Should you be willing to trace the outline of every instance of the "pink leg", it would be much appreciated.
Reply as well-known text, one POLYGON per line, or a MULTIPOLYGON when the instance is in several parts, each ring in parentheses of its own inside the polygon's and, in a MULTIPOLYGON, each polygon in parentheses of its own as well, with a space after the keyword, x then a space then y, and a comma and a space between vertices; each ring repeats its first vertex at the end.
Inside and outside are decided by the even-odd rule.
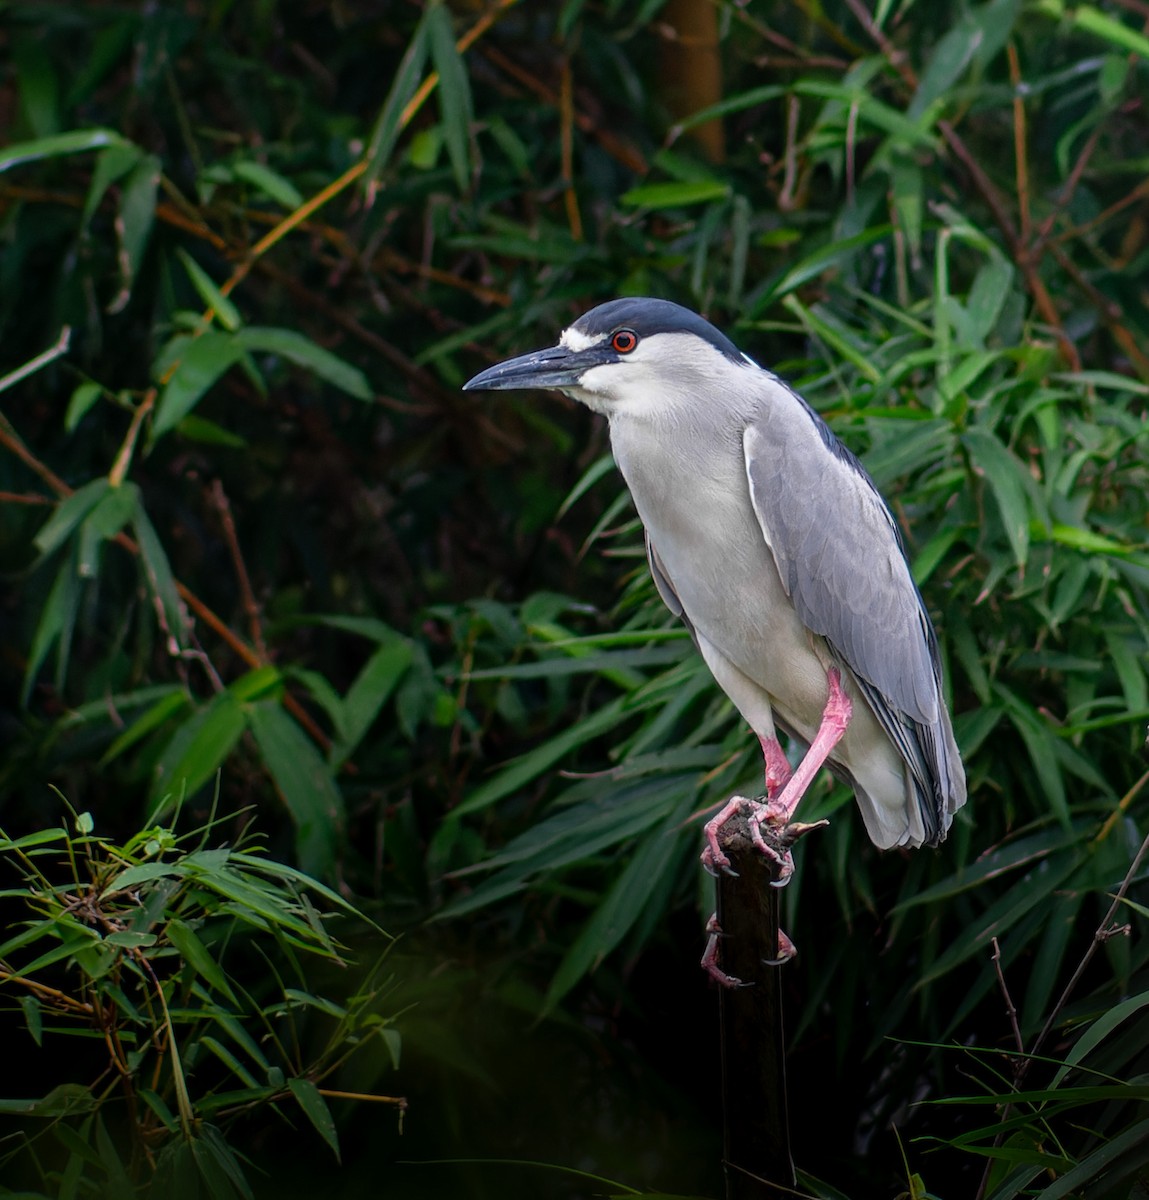
POLYGON ((852 704, 842 689, 839 670, 832 668, 827 673, 829 693, 819 728, 805 756, 778 796, 759 808, 750 818, 751 834, 759 850, 773 858, 772 852, 760 835, 762 822, 769 821, 772 825, 783 826, 789 824, 796 808, 818 772, 847 729, 852 713, 852 704))
POLYGON ((765 786, 767 798, 772 799, 788 784, 792 774, 792 768, 776 737, 766 738, 758 737, 765 761, 765 786))
POLYGON ((704 827, 706 843, 701 859, 704 867, 713 874, 717 870, 729 871, 729 857, 720 849, 718 831, 735 815, 748 811, 751 836, 760 852, 779 865, 780 875, 775 884, 782 886, 793 872, 793 865, 788 850, 783 857, 765 842, 760 827, 766 821, 780 828, 787 826, 798 804, 828 756, 845 732, 852 714, 852 703, 842 690, 839 670, 832 668, 827 672, 828 694, 819 728, 798 769, 793 772, 776 738, 759 738, 764 757, 767 800, 765 804, 740 796, 733 797, 704 827))

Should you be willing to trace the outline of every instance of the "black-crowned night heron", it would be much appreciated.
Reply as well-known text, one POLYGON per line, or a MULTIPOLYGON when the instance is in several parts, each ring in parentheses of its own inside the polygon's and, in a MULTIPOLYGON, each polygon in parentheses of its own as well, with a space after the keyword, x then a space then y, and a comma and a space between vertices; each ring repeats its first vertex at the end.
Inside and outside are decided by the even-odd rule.
POLYGON ((645 528, 650 569, 663 602, 686 623, 711 673, 757 735, 765 758, 765 801, 733 800, 707 823, 703 862, 709 869, 729 868, 717 832, 737 811, 748 809, 752 836, 763 853, 776 857, 761 835, 761 826, 784 827, 824 762, 854 790, 869 837, 881 848, 939 843, 966 797, 965 777, 943 697, 937 637, 910 571, 896 523, 863 466, 810 407, 778 377, 758 366, 704 318, 668 301, 629 297, 597 306, 564 331, 557 346, 502 362, 471 379, 465 389, 557 389, 608 418, 612 450, 645 528), (809 750, 794 770, 776 738, 778 728, 805 741, 809 750))

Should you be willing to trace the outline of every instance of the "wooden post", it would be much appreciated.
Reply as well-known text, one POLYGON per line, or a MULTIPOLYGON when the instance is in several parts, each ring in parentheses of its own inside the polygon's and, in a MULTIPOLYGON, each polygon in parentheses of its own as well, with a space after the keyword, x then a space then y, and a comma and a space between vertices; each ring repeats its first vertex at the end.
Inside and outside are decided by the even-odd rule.
POLYGON ((744 818, 736 817, 720 830, 720 842, 739 877, 720 875, 717 880, 717 918, 722 931, 719 952, 721 969, 749 986, 720 989, 720 1025, 724 1119, 724 1161, 727 1200, 770 1200, 787 1195, 795 1183, 788 1124, 781 977, 787 967, 768 965, 778 954, 779 890, 770 885, 776 868, 751 845, 744 818))

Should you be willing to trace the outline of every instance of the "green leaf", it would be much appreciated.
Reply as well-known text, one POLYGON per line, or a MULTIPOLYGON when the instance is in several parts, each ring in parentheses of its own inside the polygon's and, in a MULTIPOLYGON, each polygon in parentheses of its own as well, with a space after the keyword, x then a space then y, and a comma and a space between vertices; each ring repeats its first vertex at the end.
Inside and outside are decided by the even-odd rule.
POLYGON ((999 681, 994 686, 995 693, 1003 700, 1006 712, 1025 745, 1036 776, 1041 786, 1043 796, 1064 827, 1068 829, 1071 822, 1067 795, 1060 765, 1061 757, 1058 737, 1049 723, 1018 695, 999 681))
POLYGON ((0 173, 21 163, 85 152, 111 146, 127 146, 131 145, 122 136, 110 129, 98 129, 76 131, 11 145, 0 150, 0 173))
POLYGON ((260 1086, 255 1077, 233 1052, 214 1037, 208 1035, 199 1037, 199 1045, 213 1053, 243 1085, 266 1097, 271 1093, 271 1088, 266 1085, 260 1086))
POLYGON ((231 169, 234 175, 255 187, 289 211, 299 208, 304 202, 304 197, 291 181, 263 164, 246 159, 231 163, 231 169))
POLYGON ((879 100, 861 85, 862 80, 840 83, 806 77, 798 81, 793 88, 795 93, 838 102, 845 111, 856 110, 860 122, 864 122, 889 135, 893 145, 899 149, 914 149, 935 148, 936 141, 922 122, 917 121, 879 100))
POLYGON ((155 818, 157 804, 169 797, 192 796, 216 774, 243 733, 246 725, 243 708, 230 689, 217 695, 183 724, 174 734, 160 758, 150 792, 150 820, 155 818))
POLYGON ((1077 27, 1100 37, 1123 50, 1134 54, 1143 59, 1149 60, 1149 37, 1131 28, 1115 18, 1104 13, 1090 5, 1080 5, 1072 11, 1072 20, 1077 27))
POLYGON ((942 37, 933 48, 929 61, 921 75, 917 90, 906 113, 907 117, 917 121, 937 100, 945 98, 957 81, 966 72, 983 38, 983 34, 971 15, 967 14, 959 23, 942 37))
POLYGON ((1143 1166, 1149 1159, 1149 1120, 1142 1120, 1103 1142, 1100 1146, 1054 1182, 1042 1189, 1041 1200, 1056 1200, 1081 1195, 1082 1186, 1100 1177, 1118 1159, 1132 1151, 1136 1153, 1135 1166, 1143 1166))
POLYGON ((165 924, 165 932, 170 942, 194 971, 233 1003, 238 1003, 225 974, 191 926, 178 918, 172 917, 165 924))
POLYGON ((204 304, 212 310, 220 324, 229 332, 234 332, 242 326, 242 320, 238 310, 232 301, 223 294, 208 274, 184 249, 178 248, 177 253, 192 283, 204 304))
POLYGON ((899 219, 899 224, 905 232, 913 257, 916 261, 921 252, 922 225, 924 212, 923 197, 923 171, 915 161, 898 156, 891 168, 892 200, 899 219))
POLYGON ((786 95, 787 88, 777 85, 769 85, 748 90, 729 97, 718 103, 703 109, 675 124, 670 131, 670 141, 676 140, 683 132, 717 118, 769 103, 786 95))
POLYGON ((177 363, 160 396, 152 426, 151 437, 153 443, 174 428, 199 402, 208 390, 243 356, 244 348, 237 340, 237 335, 209 329, 197 338, 180 337, 171 345, 177 357, 177 363))
POLYGON ((65 432, 72 433, 103 393, 101 385, 91 381, 87 381, 78 385, 71 395, 65 416, 65 432))
POLYGON ((134 516, 139 502, 139 490, 134 483, 127 482, 118 487, 110 487, 85 519, 81 527, 76 569, 80 578, 96 578, 99 573, 99 558, 104 542, 115 537, 134 516))
POLYGON ((439 109, 448 155, 459 191, 467 190, 471 168, 470 155, 473 108, 469 78, 463 61, 456 47, 450 9, 446 3, 436 2, 429 5, 425 16, 430 55, 435 69, 439 75, 439 109))
POLYGON ((43 1118, 50 1118, 84 1113, 94 1111, 100 1102, 85 1085, 74 1083, 66 1083, 54 1087, 41 1099, 10 1099, 0 1100, 0 1112, 17 1115, 31 1115, 43 1118))
POLYGON ((34 543, 41 556, 48 556, 63 543, 84 518, 90 513, 109 491, 110 485, 106 477, 101 477, 91 481, 75 491, 72 495, 61 502, 36 535, 34 543))
POLYGON ((330 878, 333 872, 346 819, 343 799, 328 765, 315 745, 277 701, 265 701, 248 706, 247 718, 263 759, 296 827, 296 845, 301 867, 307 872, 330 878))
POLYGON ((428 54, 428 27, 433 6, 429 5, 425 10, 399 65, 368 145, 365 156, 368 164, 364 177, 364 188, 371 192, 380 174, 389 161, 402 130, 401 123, 404 110, 417 90, 428 54))
POLYGON ((1073 855, 1066 855, 1061 858, 1047 861, 1037 870, 1028 873, 1010 889, 1002 894, 982 913, 967 921, 959 934, 919 978, 914 986, 917 991, 945 975, 978 952, 986 952, 994 937, 1000 938, 1038 905, 1047 904, 1061 886, 1079 868, 1079 858, 1073 855))
POLYGON ((244 450, 249 448, 249 443, 245 438, 226 429, 215 422, 193 413, 184 417, 179 424, 179 434, 186 441, 195 442, 205 445, 244 450))
POLYGON ((646 184, 629 190, 622 195, 621 203, 630 206, 640 206, 657 210, 662 209, 688 206, 725 199, 730 195, 731 190, 729 185, 719 180, 691 180, 687 181, 646 184))
POLYGON ((667 810, 679 802, 684 786, 692 797, 696 790, 697 772, 693 772, 682 782, 663 777, 633 785, 626 790, 613 792, 609 802, 595 801, 564 807, 535 824, 501 850, 475 866, 455 873, 459 879, 479 870, 496 872, 472 891, 454 898, 433 919, 452 919, 488 905, 523 890, 532 880, 549 876, 574 863, 590 860, 610 848, 642 834, 667 817, 667 810))
POLYGON ((555 973, 544 1002, 544 1012, 550 1011, 587 972, 594 969, 621 941, 638 921, 661 876, 674 865, 679 842, 676 836, 678 822, 688 813, 688 808, 681 810, 678 818, 648 835, 640 844, 634 855, 620 873, 590 920, 583 928, 555 973))
POLYGON ((41 1048, 43 1031, 42 1010, 39 1001, 32 995, 25 995, 20 998, 20 1004, 24 1014, 25 1023, 30 1035, 37 1046, 41 1048))
POLYGON ((330 754, 332 769, 338 769, 354 751, 403 677, 412 661, 413 651, 408 639, 397 637, 393 640, 381 644, 364 666, 339 706, 339 725, 338 736, 330 754))
POLYGON ((187 618, 166 553, 142 504, 137 504, 133 519, 133 527, 140 550, 140 562, 150 592, 157 604, 157 619, 161 619, 170 654, 178 654, 187 644, 187 618))
POLYGON ((1082 1062, 1118 1028, 1132 1016, 1149 1006, 1149 992, 1142 992, 1116 1004, 1090 1025, 1086 1031, 1077 1041, 1066 1057, 1051 1083, 1051 1088, 1057 1088, 1069 1073, 1082 1062))
POLYGON ((975 427, 966 431, 961 437, 976 472, 983 477, 997 505, 1005 531, 1018 566, 1023 568, 1028 556, 1029 541, 1030 507, 1027 501, 1027 492, 1032 481, 1021 462, 989 431, 975 427))
POLYGON ((521 788, 562 759, 578 746, 617 727, 623 714, 620 700, 606 705, 502 769, 490 780, 471 793, 453 810, 452 817, 457 817, 484 809, 521 788))
POLYGON ((244 350, 272 354, 286 359, 306 369, 356 399, 367 401, 373 399, 373 392, 364 374, 334 354, 322 348, 302 334, 290 329, 247 326, 234 335, 236 346, 244 350))
POLYGON ((834 241, 814 251, 790 269, 754 303, 751 315, 755 316, 766 311, 772 303, 811 280, 818 277, 831 268, 840 266, 857 256, 860 251, 877 242, 888 240, 893 228, 888 225, 878 225, 857 234, 834 241))
POLYGON ((315 1083, 309 1079, 297 1077, 288 1080, 288 1086, 304 1113, 320 1135, 333 1151, 337 1161, 341 1160, 336 1127, 326 1102, 315 1083))
POLYGON ((161 173, 161 161, 153 155, 142 156, 127 174, 120 191, 118 220, 116 226, 120 247, 118 259, 121 275, 119 292, 108 306, 108 311, 114 314, 123 310, 127 303, 146 248, 155 217, 156 199, 161 173))
POLYGON ((35 681, 46 658, 53 646, 57 646, 57 688, 62 684, 68 661, 71 639, 79 604, 80 583, 74 555, 68 555, 62 561, 44 607, 40 613, 28 659, 21 695, 21 705, 27 705, 35 681))
POLYGON ((188 707, 190 703, 190 696, 179 687, 172 687, 129 725, 111 744, 100 760, 101 764, 110 762, 164 724, 171 718, 188 707))

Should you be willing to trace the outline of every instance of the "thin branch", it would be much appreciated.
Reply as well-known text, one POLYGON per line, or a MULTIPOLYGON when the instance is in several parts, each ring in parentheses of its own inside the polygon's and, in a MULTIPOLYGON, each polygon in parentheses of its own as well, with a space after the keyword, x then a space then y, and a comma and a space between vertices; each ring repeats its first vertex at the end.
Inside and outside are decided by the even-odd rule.
POLYGON ((224 536, 233 564, 240 590, 243 606, 248 618, 250 639, 258 656, 264 663, 268 662, 268 653, 262 630, 262 614, 251 585, 250 579, 239 543, 237 532, 229 501, 223 488, 222 481, 216 478, 213 483, 211 491, 212 501, 218 511, 224 536))
POLYGON ((1006 1010, 1013 1034, 1015 1045, 1020 1055, 1025 1055, 1024 1043, 1019 1026, 1016 1008, 1012 1000, 1005 978, 1001 962, 1001 955, 999 943, 996 936, 991 939, 993 950, 992 959, 1002 995, 1006 1004, 1006 1010))
POLYGON ((120 487, 130 466, 144 418, 153 410, 157 396, 157 389, 149 388, 143 400, 134 410, 130 426, 108 476, 109 483, 114 487, 120 487))
POLYGON ((1031 221, 1028 175, 1027 136, 1024 101, 1021 88, 1020 64, 1015 44, 1011 39, 1006 46, 1011 82, 1014 91, 1013 102, 1014 148, 1015 156, 1015 172, 1020 220, 1020 240, 1027 245, 1030 241, 1031 221))
POLYGON ((45 464, 35 457, 25 445, 7 418, 0 412, 0 444, 18 458, 57 494, 61 498, 71 495, 73 490, 45 464))
POLYGON ((7 390, 66 353, 69 347, 71 332, 71 326, 63 326, 55 344, 20 367, 0 379, 0 392, 7 390))

